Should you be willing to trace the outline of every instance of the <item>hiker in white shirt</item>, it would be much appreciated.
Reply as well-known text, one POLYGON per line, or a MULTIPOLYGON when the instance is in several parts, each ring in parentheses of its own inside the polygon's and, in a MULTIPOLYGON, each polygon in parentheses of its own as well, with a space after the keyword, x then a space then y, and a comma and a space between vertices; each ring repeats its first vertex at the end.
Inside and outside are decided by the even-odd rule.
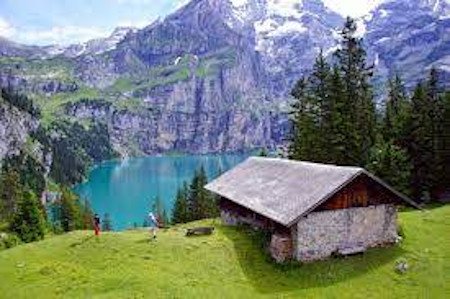
POLYGON ((159 224, 158 220, 153 213, 154 212, 150 212, 148 215, 149 219, 150 230, 151 236, 152 239, 156 239, 157 235, 157 231, 159 224))

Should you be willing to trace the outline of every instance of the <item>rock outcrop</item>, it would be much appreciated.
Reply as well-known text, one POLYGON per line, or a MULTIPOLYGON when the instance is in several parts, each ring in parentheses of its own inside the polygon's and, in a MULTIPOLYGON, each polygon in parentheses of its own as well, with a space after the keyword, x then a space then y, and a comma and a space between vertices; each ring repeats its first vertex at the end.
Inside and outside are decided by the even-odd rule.
POLYGON ((7 156, 18 154, 25 144, 30 133, 36 129, 38 125, 38 121, 29 114, 18 109, 0 98, 0 161, 7 156))

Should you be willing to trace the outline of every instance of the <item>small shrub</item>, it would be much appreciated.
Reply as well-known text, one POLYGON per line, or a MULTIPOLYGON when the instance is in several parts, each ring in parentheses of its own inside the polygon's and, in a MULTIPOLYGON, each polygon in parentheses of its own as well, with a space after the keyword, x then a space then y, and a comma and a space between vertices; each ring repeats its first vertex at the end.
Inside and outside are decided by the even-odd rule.
POLYGON ((19 201, 17 210, 14 215, 10 225, 10 230, 19 236, 23 242, 27 243, 43 239, 45 232, 45 222, 41 211, 39 208, 39 204, 38 200, 35 195, 31 192, 26 192, 21 201, 19 201))
POLYGON ((17 235, 13 234, 2 234, 4 235, 0 235, 0 250, 3 249, 8 249, 16 246, 20 244, 21 242, 21 241, 17 235))

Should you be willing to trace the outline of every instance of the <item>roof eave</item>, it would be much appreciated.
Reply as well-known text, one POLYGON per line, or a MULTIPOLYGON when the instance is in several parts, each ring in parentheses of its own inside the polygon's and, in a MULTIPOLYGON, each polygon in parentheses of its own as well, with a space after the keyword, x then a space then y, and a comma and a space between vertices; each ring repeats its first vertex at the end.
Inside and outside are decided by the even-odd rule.
POLYGON ((415 208, 419 209, 423 209, 420 206, 411 199, 405 195, 400 192, 399 192, 392 187, 381 179, 380 178, 365 170, 363 170, 363 173, 393 193, 404 201, 409 204, 415 208))
POLYGON ((210 185, 212 184, 208 184, 204 186, 205 189, 229 200, 236 204, 244 207, 249 210, 253 212, 261 215, 281 225, 286 227, 290 227, 290 225, 289 224, 278 219, 275 219, 274 217, 263 212, 254 210, 253 208, 247 205, 240 202, 237 202, 231 198, 217 190, 212 189, 210 185))
POLYGON ((381 179, 367 171, 361 168, 361 170, 356 173, 332 192, 325 197, 319 202, 293 220, 289 222, 288 227, 290 227, 296 223, 304 216, 310 213, 333 196, 342 190, 346 186, 360 175, 364 174, 384 187, 393 193, 398 197, 407 203, 414 207, 418 209, 423 209, 419 206, 415 202, 405 195, 397 191, 381 179))
POLYGON ((288 223, 288 227, 292 226, 296 223, 304 216, 310 213, 318 207, 340 191, 357 177, 363 173, 363 169, 361 169, 350 177, 344 182, 335 189, 328 194, 310 208, 298 216, 288 223))

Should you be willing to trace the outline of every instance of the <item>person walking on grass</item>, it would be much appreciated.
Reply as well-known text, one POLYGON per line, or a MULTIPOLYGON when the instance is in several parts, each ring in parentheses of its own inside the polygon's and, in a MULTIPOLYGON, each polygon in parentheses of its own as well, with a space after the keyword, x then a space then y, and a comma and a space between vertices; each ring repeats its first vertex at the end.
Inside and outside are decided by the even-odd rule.
POLYGON ((100 215, 96 214, 95 213, 93 221, 94 223, 94 230, 95 236, 99 236, 100 234, 100 225, 101 221, 99 216, 100 215))
POLYGON ((150 233, 150 237, 154 240, 156 240, 157 236, 157 232, 159 224, 157 217, 156 218, 153 212, 150 212, 148 216, 149 217, 150 233))

